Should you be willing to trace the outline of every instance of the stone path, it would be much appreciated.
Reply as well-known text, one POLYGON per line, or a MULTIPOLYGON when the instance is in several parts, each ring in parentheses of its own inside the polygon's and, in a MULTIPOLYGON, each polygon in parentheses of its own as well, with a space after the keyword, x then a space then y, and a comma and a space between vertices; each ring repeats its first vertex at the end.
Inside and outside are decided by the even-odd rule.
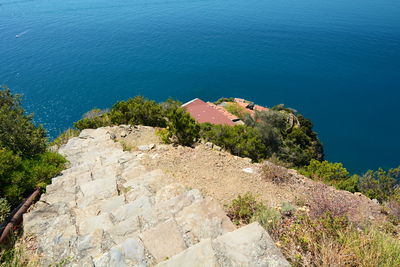
POLYGON ((59 176, 53 179, 46 192, 29 213, 24 215, 24 234, 36 236, 38 251, 42 256, 42 266, 63 262, 66 266, 262 266, 289 266, 264 229, 256 223, 237 229, 226 215, 218 203, 211 198, 205 197, 196 189, 189 190, 166 175, 160 170, 148 171, 140 164, 139 153, 124 152, 119 144, 112 140, 107 127, 94 130, 83 130, 79 137, 73 138, 59 151, 70 161, 70 167, 59 176))

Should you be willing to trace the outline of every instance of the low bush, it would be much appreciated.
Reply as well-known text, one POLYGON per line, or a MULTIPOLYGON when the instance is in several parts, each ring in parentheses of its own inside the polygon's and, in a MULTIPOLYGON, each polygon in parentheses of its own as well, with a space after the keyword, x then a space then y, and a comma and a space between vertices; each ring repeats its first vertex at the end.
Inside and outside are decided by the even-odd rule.
POLYGON ((215 105, 218 105, 224 102, 234 102, 234 98, 233 97, 227 98, 223 97, 214 102, 215 105))
POLYGON ((141 96, 137 96, 126 101, 120 101, 115 104, 111 109, 109 113, 110 119, 112 123, 117 125, 121 124, 142 125, 157 127, 166 127, 166 122, 164 110, 162 106, 154 101, 145 98, 141 96))
MULTIPOLYGON (((29 249, 27 245, 21 241, 13 247, 7 247, 5 246, 1 249, 0 247, 0 267, 37 267, 41 266, 38 255, 32 255, 32 253, 29 249)), ((13 239, 17 239, 14 236, 13 239)), ((48 267, 53 266, 52 264, 48 267)))
POLYGON ((360 177, 359 184, 360 191, 366 195, 371 198, 375 198, 381 202, 388 200, 392 196, 396 195, 396 190, 399 186, 400 178, 400 165, 399 167, 388 170, 387 171, 380 168, 376 171, 368 170, 364 175, 360 177))
POLYGON ((79 136, 80 132, 79 130, 69 128, 63 132, 55 139, 50 143, 50 146, 55 146, 60 147, 68 142, 68 140, 72 138, 73 137, 79 136))
POLYGON ((327 161, 322 161, 322 162, 312 159, 308 165, 297 169, 302 174, 312 179, 321 181, 329 185, 335 186, 337 189, 349 191, 353 193, 359 191, 358 185, 359 181, 359 176, 357 175, 350 176, 350 174, 347 169, 343 167, 342 163, 331 163, 327 161))
POLYGON ((106 113, 98 116, 84 117, 80 120, 74 123, 74 127, 79 130, 90 129, 96 129, 101 127, 110 126, 111 124, 111 120, 109 116, 110 115, 106 113))
POLYGON ((325 213, 329 213, 335 217, 342 217, 346 216, 349 210, 349 206, 353 204, 348 202, 349 200, 344 198, 344 195, 335 192, 330 190, 327 185, 321 184, 316 184, 309 192, 309 197, 307 203, 309 207, 310 211, 310 215, 313 217, 317 217, 321 216, 325 213))
POLYGON ((232 202, 228 207, 227 215, 235 224, 239 225, 248 224, 252 222, 257 221, 265 228, 271 230, 275 228, 280 221, 281 217, 280 213, 275 209, 270 208, 257 201, 251 193, 247 193, 242 196, 240 195, 235 199, 232 202))
POLYGON ((0 183, 0 192, 13 206, 18 204, 23 198, 32 193, 35 188, 45 188, 45 186, 51 182, 51 178, 57 175, 64 169, 66 161, 62 156, 56 153, 48 152, 39 155, 34 158, 25 159, 13 154, 10 151, 0 150, 0 164, 1 168, 0 183))
POLYGON ((10 212, 11 208, 6 198, 0 198, 0 224, 6 219, 10 212))
POLYGON ((311 178, 315 180, 326 181, 335 181, 344 180, 349 178, 349 172, 345 169, 341 163, 331 163, 327 161, 323 161, 321 162, 313 159, 308 166, 303 167, 299 169, 300 173, 311 178))
POLYGON ((241 119, 244 119, 245 117, 248 113, 245 108, 244 108, 235 102, 231 102, 233 103, 228 103, 224 108, 230 113, 236 116, 241 119))
POLYGON ((290 180, 290 176, 287 169, 283 167, 278 166, 274 164, 268 163, 267 163, 263 165, 262 170, 263 178, 268 181, 271 181, 275 183, 284 183, 289 181, 290 180))
POLYGON ((199 139, 200 135, 200 127, 192 117, 183 108, 177 108, 172 110, 167 114, 168 118, 167 127, 157 132, 164 143, 172 143, 181 145, 186 146, 192 146, 199 139))
POLYGON ((221 125, 201 124, 201 137, 207 141, 208 141, 223 148, 224 150, 228 151, 234 155, 251 158, 253 161, 257 162, 261 160, 266 158, 266 154, 268 150, 263 143, 257 130, 251 127, 243 125, 228 126, 226 125, 221 125))

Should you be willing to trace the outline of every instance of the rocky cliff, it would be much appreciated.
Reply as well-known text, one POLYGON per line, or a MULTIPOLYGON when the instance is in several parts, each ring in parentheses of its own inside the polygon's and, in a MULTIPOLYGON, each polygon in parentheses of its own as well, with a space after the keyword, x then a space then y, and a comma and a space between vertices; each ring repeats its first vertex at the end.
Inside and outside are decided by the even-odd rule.
POLYGON ((24 235, 34 240, 43 266, 61 262, 69 266, 254 266, 289 266, 266 231, 257 223, 252 224, 236 229, 217 201, 204 195, 198 189, 189 189, 159 169, 148 170, 141 163, 142 152, 124 152, 121 144, 114 141, 115 135, 112 128, 101 128, 96 130, 83 130, 79 137, 73 138, 59 150, 70 161, 70 167, 59 176, 54 178, 41 198, 24 218, 24 235))

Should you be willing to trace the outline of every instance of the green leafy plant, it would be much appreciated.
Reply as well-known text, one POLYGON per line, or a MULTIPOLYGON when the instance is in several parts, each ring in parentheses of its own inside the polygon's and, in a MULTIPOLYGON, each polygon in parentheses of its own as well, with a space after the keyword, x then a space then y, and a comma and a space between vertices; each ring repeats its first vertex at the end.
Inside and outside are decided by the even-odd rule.
POLYGON ((276 227, 280 220, 281 216, 279 212, 275 209, 270 208, 257 201, 254 196, 250 193, 246 193, 245 195, 239 195, 236 199, 232 200, 231 204, 228 206, 228 210, 227 214, 234 223, 238 225, 247 224, 252 222, 257 221, 266 229, 272 229, 276 227))
POLYGON ((218 105, 224 102, 234 102, 234 98, 232 97, 228 98, 222 97, 224 98, 221 98, 214 102, 215 105, 218 105))
POLYGON ((32 158, 25 159, 18 156, 14 155, 8 151, 0 151, 0 166, 4 167, 2 174, 0 177, 0 193, 13 205, 15 205, 30 193, 36 188, 45 188, 45 186, 51 182, 51 178, 57 175, 64 169, 66 161, 62 156, 56 153, 47 152, 32 158))
POLYGON ((168 120, 166 129, 161 129, 158 133, 160 137, 164 143, 170 143, 179 144, 185 146, 192 146, 199 138, 200 127, 192 117, 186 111, 181 108, 177 108, 170 111, 168 115, 168 120))
POLYGON ((235 155, 243 157, 248 157, 257 162, 265 158, 268 150, 263 143, 258 132, 254 128, 244 125, 239 125, 231 126, 221 125, 201 124, 201 137, 207 141, 212 142, 212 143, 221 147, 225 150, 235 155))
POLYGON ((12 94, 8 88, 4 87, 0 92, 0 194, 13 208, 22 199, 32 192, 37 187, 43 188, 49 183, 51 178, 58 174, 64 167, 66 160, 60 155, 55 153, 47 152, 47 141, 46 134, 42 126, 37 126, 33 124, 33 115, 26 115, 24 110, 21 105, 21 96, 12 94))
POLYGON ((400 166, 386 171, 380 168, 376 171, 369 170, 360 178, 359 185, 360 191, 369 197, 377 199, 381 202, 388 200, 390 196, 394 195, 400 179, 400 166))
POLYGON ((110 117, 108 113, 100 113, 88 111, 91 115, 88 117, 84 117, 80 120, 74 123, 74 127, 79 130, 88 129, 96 129, 102 127, 108 126, 112 125, 110 117))
POLYGON ((69 139, 73 138, 74 137, 79 136, 80 132, 79 130, 69 128, 63 132, 55 139, 50 143, 51 146, 55 146, 59 147, 67 143, 69 139))
POLYGON ((241 106, 235 102, 230 102, 232 103, 228 103, 224 108, 230 113, 238 117, 239 118, 243 119, 246 115, 247 113, 246 109, 241 106))
POLYGON ((126 101, 121 101, 116 103, 111 109, 109 114, 112 124, 120 124, 143 125, 157 127, 165 127, 166 123, 164 111, 163 107, 155 102, 156 101, 149 100, 141 96, 137 96, 126 101))
POLYGON ((12 94, 9 88, 4 86, 0 88, 0 148, 7 149, 18 155, 22 155, 25 157, 33 157, 41 153, 45 152, 47 139, 45 129, 41 126, 35 126, 33 122, 33 115, 27 115, 21 105, 21 95, 12 94))
POLYGON ((6 198, 0 198, 0 223, 4 221, 7 217, 11 209, 11 208, 6 198))

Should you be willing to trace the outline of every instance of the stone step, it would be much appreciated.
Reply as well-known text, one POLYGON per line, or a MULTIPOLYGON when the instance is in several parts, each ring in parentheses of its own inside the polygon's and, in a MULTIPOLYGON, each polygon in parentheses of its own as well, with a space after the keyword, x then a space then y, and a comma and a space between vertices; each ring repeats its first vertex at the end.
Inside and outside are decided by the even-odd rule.
POLYGON ((262 266, 276 266, 289 267, 290 265, 283 256, 266 231, 256 222, 231 232, 227 233, 214 239, 207 238, 178 254, 165 261, 159 263, 157 267, 168 267, 183 266, 200 267, 207 266, 211 267, 228 266, 247 266, 251 267, 262 266))

